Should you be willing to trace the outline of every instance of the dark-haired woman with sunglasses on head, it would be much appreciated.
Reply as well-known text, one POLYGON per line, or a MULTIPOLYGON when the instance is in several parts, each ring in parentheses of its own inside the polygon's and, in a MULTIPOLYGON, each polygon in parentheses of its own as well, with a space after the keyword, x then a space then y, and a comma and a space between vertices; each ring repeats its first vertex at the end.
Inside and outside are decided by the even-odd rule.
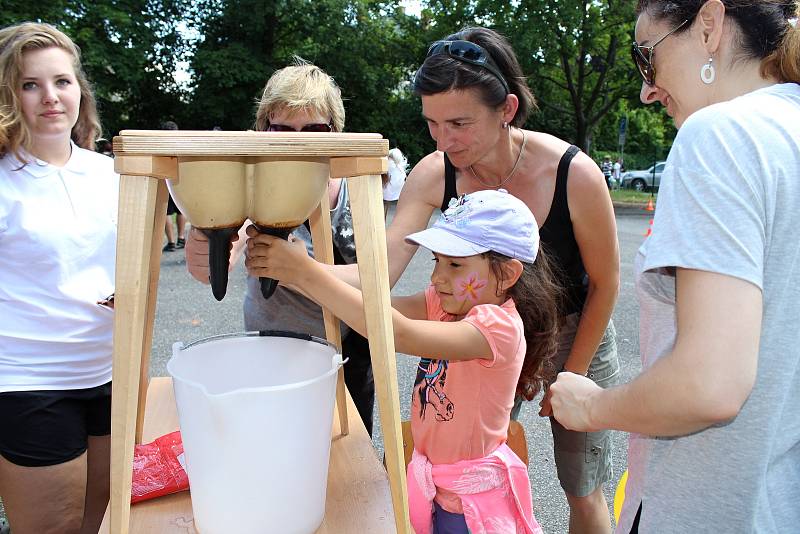
MULTIPOLYGON (((423 114, 438 150, 424 157, 410 173, 387 234, 390 283, 397 282, 417 248, 403 240, 405 236, 424 229, 435 209, 445 210, 456 196, 481 190, 504 188, 524 202, 532 211, 540 225, 541 240, 546 251, 557 265, 568 296, 562 309, 563 321, 555 367, 589 375, 603 387, 616 383, 619 369, 613 326, 610 321, 619 286, 619 254, 613 210, 603 174, 590 157, 568 143, 547 134, 522 129, 527 117, 536 105, 511 46, 500 34, 486 28, 469 28, 431 44, 427 57, 414 78, 414 91, 421 96, 423 114)), ((553 420, 556 462, 560 480, 570 506, 570 524, 573 532, 610 533, 610 516, 601 485, 612 477, 610 437, 608 432, 587 433, 569 432, 553 420)), ((337 269, 338 275, 357 285, 354 270, 337 269)), ((545 398, 539 414, 550 416, 549 400, 545 398)), ((515 413, 519 412, 521 399, 531 394, 520 390, 515 413)))
MULTIPOLYGON (((290 132, 340 132, 344 129, 345 112, 340 90, 333 78, 317 66, 296 58, 294 64, 277 71, 268 79, 256 112, 255 129, 259 131, 290 132)), ((269 300, 263 298, 258 277, 248 276, 244 305, 244 323, 247 330, 280 330, 303 333, 325 338, 322 310, 317 304, 292 290, 279 285, 269 300)), ((349 360, 344 367, 345 382, 367 430, 371 436, 372 431, 374 400, 374 385, 368 344, 366 339, 354 331, 346 329, 342 342, 342 352, 349 360)), ((329 179, 328 187, 334 256, 337 264, 347 264, 356 262, 354 237, 347 185, 344 179, 329 179)), ((192 229, 186 245, 187 267, 192 275, 201 282, 208 283, 208 241, 202 232, 192 229)), ((231 247, 230 267, 235 266, 246 248, 248 222, 242 226, 231 247)), ((310 231, 304 224, 293 231, 293 237, 305 241, 309 254, 313 255, 310 231)))
POLYGON ((640 305, 640 343, 644 372, 629 384, 603 391, 579 376, 563 372, 551 389, 554 414, 568 428, 591 430, 613 428, 630 432, 629 469, 625 501, 618 532, 797 532, 800 525, 800 328, 800 250, 796 237, 796 215, 800 209, 800 30, 797 26, 798 2, 786 0, 639 0, 633 57, 643 78, 641 98, 645 104, 661 102, 679 129, 663 174, 652 234, 639 249, 635 267, 640 305))

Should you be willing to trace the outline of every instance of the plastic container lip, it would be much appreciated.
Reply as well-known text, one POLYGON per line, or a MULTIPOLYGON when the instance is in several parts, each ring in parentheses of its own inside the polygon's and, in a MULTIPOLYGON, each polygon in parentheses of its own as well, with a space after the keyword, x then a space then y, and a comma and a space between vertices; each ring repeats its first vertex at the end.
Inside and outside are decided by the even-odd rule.
POLYGON ((173 343, 173 355, 167 363, 167 369, 171 376, 190 386, 200 390, 209 397, 218 398, 230 397, 247 393, 270 392, 286 391, 306 387, 323 380, 338 372, 339 368, 349 359, 342 360, 342 355, 334 345, 324 339, 309 335, 283 331, 252 331, 246 332, 222 334, 200 339, 185 345, 181 342, 173 343), (308 380, 272 386, 240 388, 230 391, 219 393, 213 393, 202 383, 182 377, 180 373, 176 373, 173 368, 173 361, 181 355, 176 351, 183 351, 195 346, 209 342, 240 337, 268 337, 291 338, 317 343, 332 348, 334 352, 332 359, 332 368, 324 373, 308 380))

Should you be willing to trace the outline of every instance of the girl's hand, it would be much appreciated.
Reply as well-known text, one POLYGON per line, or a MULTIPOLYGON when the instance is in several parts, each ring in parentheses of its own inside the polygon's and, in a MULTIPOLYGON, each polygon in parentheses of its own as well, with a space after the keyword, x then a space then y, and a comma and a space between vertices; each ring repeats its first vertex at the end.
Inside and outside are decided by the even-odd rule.
POLYGON ((112 294, 102 300, 96 302, 98 303, 96 304, 107 307, 111 309, 114 309, 115 305, 115 296, 113 292, 112 294))
POLYGON ((308 254, 304 242, 290 235, 288 241, 277 237, 259 233, 255 226, 251 225, 247 229, 248 238, 245 265, 249 275, 257 277, 265 277, 275 279, 287 284, 299 284, 304 274, 314 267, 316 263, 308 254))

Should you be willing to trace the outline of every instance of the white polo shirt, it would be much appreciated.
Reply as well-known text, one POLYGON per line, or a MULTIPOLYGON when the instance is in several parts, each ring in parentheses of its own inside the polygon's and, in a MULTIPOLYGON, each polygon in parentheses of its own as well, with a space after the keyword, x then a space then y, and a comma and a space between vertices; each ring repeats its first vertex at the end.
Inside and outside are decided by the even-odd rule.
POLYGON ((24 166, 10 153, 0 160, 0 391, 57 390, 95 387, 111 380, 113 311, 96 303, 114 291, 115 248, 119 179, 113 168, 113 160, 106 156, 82 149, 73 144, 71 159, 61 168, 33 158, 24 166))

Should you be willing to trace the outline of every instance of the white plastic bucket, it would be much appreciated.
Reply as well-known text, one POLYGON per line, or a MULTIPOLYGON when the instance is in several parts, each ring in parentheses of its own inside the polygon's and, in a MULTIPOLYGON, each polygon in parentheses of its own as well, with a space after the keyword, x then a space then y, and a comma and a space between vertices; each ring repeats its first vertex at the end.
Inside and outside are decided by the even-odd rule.
POLYGON ((186 345, 175 343, 167 368, 172 377, 184 448, 196 530, 202 534, 312 533, 323 523, 337 372, 342 363, 341 356, 332 345, 321 339, 284 333, 255 333, 211 337, 186 345))

